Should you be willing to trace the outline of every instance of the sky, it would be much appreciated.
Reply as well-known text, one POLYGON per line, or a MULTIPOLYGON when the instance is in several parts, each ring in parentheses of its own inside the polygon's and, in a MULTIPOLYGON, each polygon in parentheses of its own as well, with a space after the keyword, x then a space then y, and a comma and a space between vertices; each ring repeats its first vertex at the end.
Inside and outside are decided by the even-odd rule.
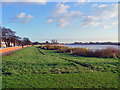
POLYGON ((114 2, 41 2, 43 3, 33 2, 30 3, 26 2, 27 3, 19 2, 3 2, 2 5, 2 26, 8 28, 9 28, 16 32, 16 36, 17 35, 21 37, 28 37, 32 42, 37 41, 41 42, 50 41, 54 39, 58 40, 61 43, 82 42, 103 42, 110 41, 117 42, 118 40, 118 4, 114 2))

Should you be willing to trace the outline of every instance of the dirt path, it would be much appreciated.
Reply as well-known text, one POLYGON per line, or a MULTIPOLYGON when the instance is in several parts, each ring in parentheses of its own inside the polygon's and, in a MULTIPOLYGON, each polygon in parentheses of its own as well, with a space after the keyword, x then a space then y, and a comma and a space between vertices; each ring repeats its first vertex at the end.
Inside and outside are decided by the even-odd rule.
POLYGON ((41 53, 42 55, 46 55, 44 53, 40 51, 38 47, 36 47, 40 54, 41 53))
MULTIPOLYGON (((15 51, 22 49, 23 49, 22 46, 19 46, 15 47, 3 48, 0 49, 0 55, 4 55, 12 53, 15 51)), ((32 46, 30 45, 28 46, 28 47, 32 46)), ((23 46, 25 47, 23 48, 27 47, 27 46, 23 46)))

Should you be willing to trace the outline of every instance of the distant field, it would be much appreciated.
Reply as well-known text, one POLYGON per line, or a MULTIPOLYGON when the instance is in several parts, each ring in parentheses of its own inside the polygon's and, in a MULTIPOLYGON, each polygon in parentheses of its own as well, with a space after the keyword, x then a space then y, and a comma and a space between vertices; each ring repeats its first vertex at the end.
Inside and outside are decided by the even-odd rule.
POLYGON ((8 56, 4 56, 2 57, 3 73, 2 75, 3 79, 2 87, 5 88, 118 88, 118 63, 119 59, 115 58, 94 58, 77 56, 69 55, 69 53, 58 53, 54 50, 45 50, 38 48, 36 47, 38 46, 34 46, 26 48, 25 48, 16 52, 12 55, 8 56))

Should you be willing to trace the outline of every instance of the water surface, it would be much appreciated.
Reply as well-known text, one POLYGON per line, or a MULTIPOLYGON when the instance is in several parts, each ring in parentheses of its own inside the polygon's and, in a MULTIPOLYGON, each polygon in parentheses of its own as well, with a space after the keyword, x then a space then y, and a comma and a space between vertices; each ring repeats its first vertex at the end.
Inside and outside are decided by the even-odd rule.
POLYGON ((83 48, 87 48, 91 50, 102 49, 107 49, 105 48, 111 47, 118 48, 118 46, 120 50, 120 46, 116 45, 66 45, 64 46, 71 47, 76 47, 83 48))

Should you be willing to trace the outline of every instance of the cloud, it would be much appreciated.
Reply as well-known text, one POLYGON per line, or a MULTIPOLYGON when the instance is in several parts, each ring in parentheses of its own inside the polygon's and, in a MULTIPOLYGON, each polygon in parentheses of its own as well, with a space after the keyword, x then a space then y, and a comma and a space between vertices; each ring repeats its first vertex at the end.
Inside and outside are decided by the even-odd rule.
POLYGON ((54 22, 53 21, 53 19, 57 19, 56 24, 57 22, 57 26, 62 27, 66 26, 66 25, 70 23, 66 20, 66 14, 65 16, 63 15, 69 11, 67 9, 71 7, 69 5, 65 5, 64 6, 65 2, 62 3, 58 3, 55 8, 54 11, 53 11, 51 16, 49 16, 49 18, 47 22, 47 24, 50 23, 54 22), (61 15, 62 15, 62 16, 61 17, 61 15))
POLYGON ((92 25, 97 26, 101 23, 95 21, 98 20, 98 17, 92 16, 88 16, 82 21, 82 25, 81 23, 79 27, 85 27, 89 25, 92 25))
POLYGON ((23 23, 27 23, 33 18, 35 18, 33 16, 29 15, 25 17, 23 21, 23 23))
POLYGON ((85 3, 85 0, 78 0, 78 3, 81 4, 85 3))
POLYGON ((106 4, 102 4, 102 5, 97 6, 100 8, 102 8, 108 6, 106 4))
POLYGON ((84 4, 86 2, 91 2, 93 0, 77 0, 78 4, 84 4))
POLYGON ((70 23, 65 19, 63 18, 59 19, 57 21, 57 26, 60 27, 64 27, 70 23))
POLYGON ((103 27, 104 29, 108 29, 110 27, 108 25, 104 25, 103 27))
POLYGON ((22 12, 18 15, 16 15, 16 18, 20 18, 18 19, 24 18, 26 14, 23 12, 22 12))
POLYGON ((87 27, 89 25, 95 25, 93 26, 103 25, 104 30, 105 29, 108 29, 110 26, 106 24, 108 23, 112 25, 114 25, 118 22, 112 22, 113 20, 111 22, 111 19, 115 19, 118 15, 118 8, 116 4, 105 5, 101 4, 103 5, 100 5, 95 4, 92 6, 99 7, 95 9, 97 10, 94 11, 96 15, 92 16, 88 16, 84 18, 84 19, 81 23, 79 27, 87 27))
POLYGON ((69 12, 65 14, 62 16, 60 16, 56 22, 57 24, 57 26, 62 27, 64 27, 71 23, 73 23, 79 21, 80 17, 81 19, 82 13, 79 11, 72 11, 70 12, 69 12))
POLYGON ((68 5, 64 5, 64 2, 63 4, 59 3, 58 3, 55 8, 54 12, 53 12, 51 17, 54 18, 62 14, 66 13, 68 8, 70 8, 70 6, 68 5))
POLYGON ((98 4, 93 4, 92 7, 94 7, 98 6, 98 4))
POLYGON ((55 8, 51 16, 49 16, 49 18, 47 22, 47 24, 50 23, 56 23, 54 24, 58 27, 64 28, 63 27, 88 27, 90 25, 96 27, 100 26, 101 27, 105 29, 107 29, 111 26, 109 25, 115 25, 116 23, 115 21, 114 23, 111 21, 115 20, 118 14, 118 5, 116 4, 106 4, 108 5, 104 4, 99 5, 97 4, 93 4, 92 7, 96 7, 95 8, 94 12, 93 10, 92 13, 90 13, 89 12, 91 12, 90 10, 87 15, 86 15, 80 11, 77 11, 73 10, 69 11, 67 10, 71 7, 70 6, 63 3, 58 3, 55 8))
POLYGON ((66 14, 65 15, 66 19, 68 17, 72 18, 70 17, 78 17, 82 15, 83 14, 79 11, 72 11, 66 14))
POLYGON ((95 11, 98 12, 99 11, 98 15, 100 18, 101 16, 103 20, 108 20, 117 16, 118 16, 118 5, 116 4, 111 4, 113 5, 108 5, 105 7, 101 9, 99 8, 95 11))
POLYGON ((68 7, 69 8, 71 7, 69 5, 65 5, 64 6, 65 2, 61 3, 58 3, 55 8, 54 11, 53 11, 51 16, 49 16, 49 18, 47 22, 47 24, 50 23, 54 22, 52 21, 54 20, 56 24, 56 26, 61 27, 65 27, 69 24, 74 22, 78 20, 78 18, 83 14, 79 11, 68 11, 68 7))
POLYGON ((36 4, 41 4, 45 5, 47 2, 47 0, 2 0, 2 2, 23 2, 27 3, 28 2, 32 2, 36 4))
POLYGON ((22 12, 18 15, 14 16, 15 17, 11 20, 14 22, 21 23, 27 23, 33 18, 35 17, 31 15, 26 15, 26 13, 22 12))
POLYGON ((49 19, 47 22, 47 24, 53 22, 53 19, 49 19))
POLYGON ((112 25, 117 25, 118 24, 118 20, 117 20, 113 22, 112 21, 112 25))

